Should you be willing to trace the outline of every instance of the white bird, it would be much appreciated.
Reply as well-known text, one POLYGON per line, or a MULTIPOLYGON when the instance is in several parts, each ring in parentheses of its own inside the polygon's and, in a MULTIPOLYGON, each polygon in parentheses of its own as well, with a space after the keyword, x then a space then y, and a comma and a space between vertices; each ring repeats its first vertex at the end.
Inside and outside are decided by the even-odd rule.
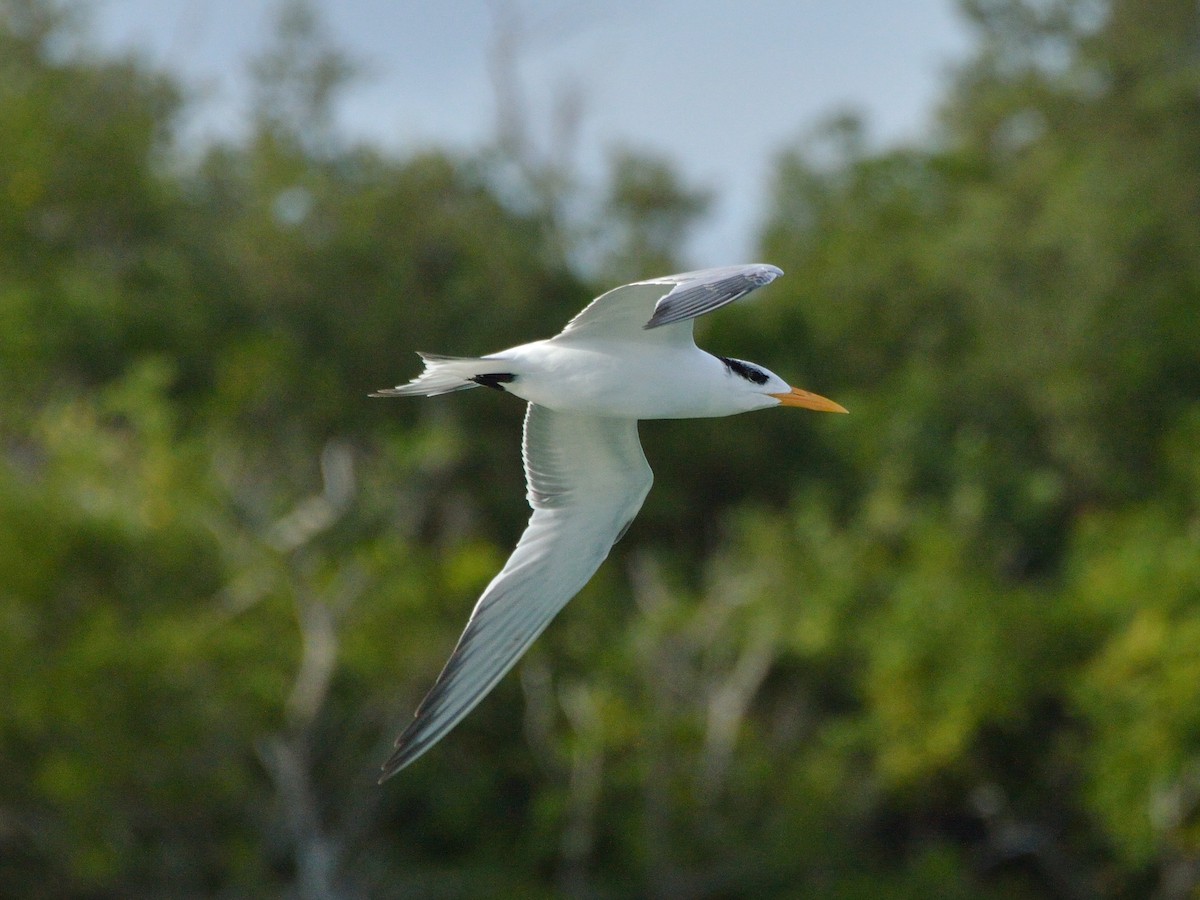
POLYGON ((749 294, 783 274, 777 267, 760 264, 708 269, 628 284, 603 294, 572 319, 559 335, 476 359, 423 354, 423 374, 406 385, 379 391, 371 396, 432 396, 482 385, 516 395, 528 403, 524 426, 523 456, 531 518, 511 557, 481 595, 449 660, 383 767, 383 781, 417 759, 468 714, 512 667, 563 606, 586 584, 637 514, 651 486, 652 473, 640 445, 637 423, 640 419, 716 417, 780 405, 846 413, 838 403, 794 387, 761 366, 705 353, 694 344, 692 320, 749 294))

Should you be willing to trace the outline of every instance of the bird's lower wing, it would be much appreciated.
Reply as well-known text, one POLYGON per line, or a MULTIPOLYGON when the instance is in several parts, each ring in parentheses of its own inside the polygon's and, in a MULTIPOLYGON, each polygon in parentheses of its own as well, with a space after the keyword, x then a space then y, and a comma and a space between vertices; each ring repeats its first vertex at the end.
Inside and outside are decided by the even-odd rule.
POLYGON ((639 443, 636 420, 589 417, 556 412, 530 403, 527 411, 523 451, 532 517, 513 554, 481 596, 450 659, 418 709, 414 720, 397 739, 395 752, 383 767, 385 779, 418 758, 469 713, 511 668, 562 607, 587 583, 642 505, 653 477, 639 443))

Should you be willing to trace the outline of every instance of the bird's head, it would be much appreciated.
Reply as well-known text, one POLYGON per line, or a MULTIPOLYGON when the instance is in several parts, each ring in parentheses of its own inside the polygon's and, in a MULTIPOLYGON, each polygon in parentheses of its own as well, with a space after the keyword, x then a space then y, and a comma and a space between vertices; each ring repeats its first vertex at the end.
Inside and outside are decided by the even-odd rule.
POLYGON ((725 365, 739 393, 744 394, 748 409, 760 409, 778 405, 829 412, 848 413, 846 409, 839 404, 820 395, 794 387, 773 372, 759 365, 732 358, 718 357, 725 365))

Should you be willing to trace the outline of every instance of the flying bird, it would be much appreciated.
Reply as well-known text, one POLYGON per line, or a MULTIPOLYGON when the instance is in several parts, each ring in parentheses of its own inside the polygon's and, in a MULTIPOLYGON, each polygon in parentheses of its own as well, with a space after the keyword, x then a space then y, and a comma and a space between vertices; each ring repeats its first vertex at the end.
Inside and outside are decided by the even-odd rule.
POLYGON ((556 336, 474 359, 420 353, 425 370, 410 383, 371 394, 376 397, 433 396, 484 385, 527 401, 522 452, 532 516, 512 555, 481 595, 450 658, 383 767, 382 782, 421 756, 473 709, 517 661, 557 613, 586 584, 638 513, 651 486, 653 476, 639 441, 637 420, 718 417, 779 405, 846 413, 840 404, 792 386, 759 364, 704 353, 693 341, 693 319, 742 298, 783 274, 774 265, 754 264, 687 272, 617 287, 594 300, 556 336))

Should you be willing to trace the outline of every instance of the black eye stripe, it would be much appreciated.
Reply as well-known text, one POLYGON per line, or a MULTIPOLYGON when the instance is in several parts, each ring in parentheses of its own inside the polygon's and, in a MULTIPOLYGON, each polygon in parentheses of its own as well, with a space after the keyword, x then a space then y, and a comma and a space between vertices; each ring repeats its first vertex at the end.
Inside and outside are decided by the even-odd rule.
POLYGON ((727 358, 718 356, 717 358, 721 360, 730 371, 746 380, 759 385, 765 384, 769 380, 768 375, 761 370, 749 364, 736 359, 727 358))

